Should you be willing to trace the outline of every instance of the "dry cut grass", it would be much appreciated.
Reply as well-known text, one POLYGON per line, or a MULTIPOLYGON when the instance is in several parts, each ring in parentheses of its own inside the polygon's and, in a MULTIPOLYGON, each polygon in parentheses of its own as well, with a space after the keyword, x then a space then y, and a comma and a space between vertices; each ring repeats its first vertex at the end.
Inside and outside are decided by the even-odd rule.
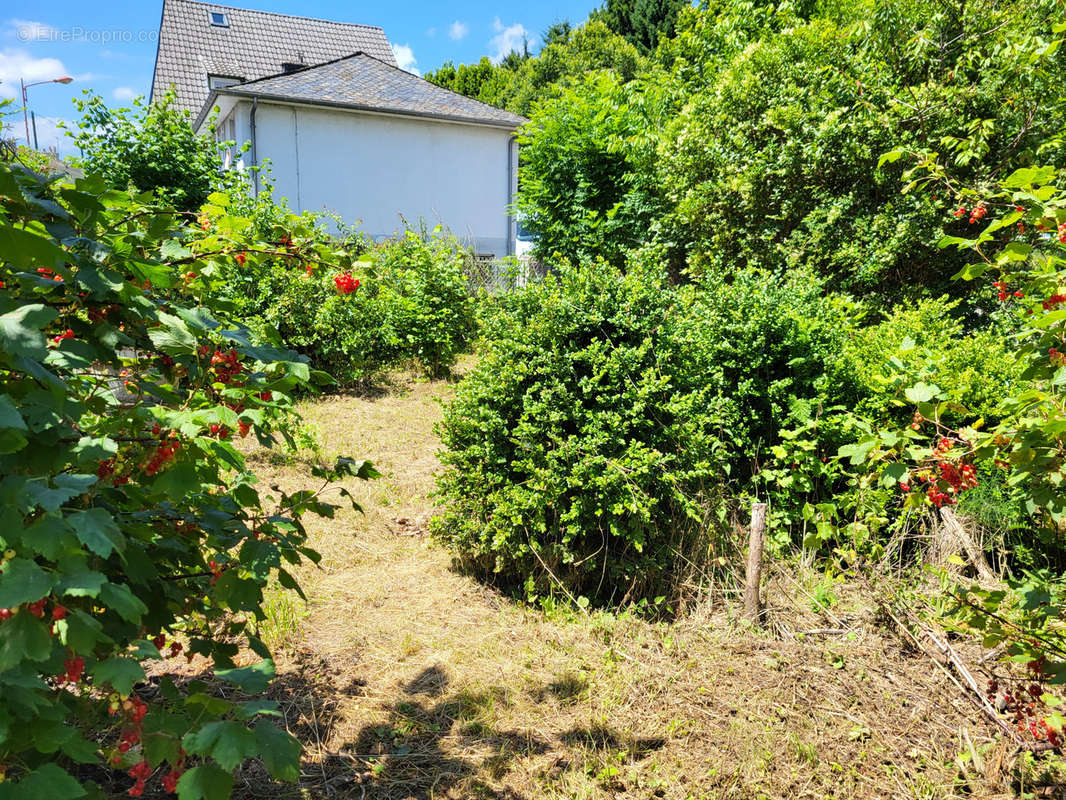
MULTIPOLYGON (((302 781, 297 787, 274 786, 256 766, 245 767, 237 784, 245 797, 373 798, 377 799, 482 798, 533 800, 541 798, 891 798, 991 797, 1008 790, 1007 754, 941 672, 901 643, 863 604, 801 577, 779 575, 770 586, 771 613, 790 623, 773 627, 777 634, 749 632, 731 618, 729 607, 702 607, 671 624, 646 622, 627 615, 562 611, 545 613, 520 606, 449 568, 448 556, 425 539, 438 443, 432 429, 453 386, 399 376, 389 390, 375 398, 340 396, 310 403, 302 410, 321 436, 324 453, 371 458, 385 477, 351 486, 366 513, 341 512, 335 520, 311 521, 312 543, 325 555, 320 569, 305 568, 300 575, 311 604, 286 611, 275 696, 283 703, 286 724, 307 745, 302 781), (795 634, 797 630, 836 628, 843 623, 851 635, 795 634)), ((291 489, 307 484, 305 464, 279 463, 254 455, 262 480, 291 489)))

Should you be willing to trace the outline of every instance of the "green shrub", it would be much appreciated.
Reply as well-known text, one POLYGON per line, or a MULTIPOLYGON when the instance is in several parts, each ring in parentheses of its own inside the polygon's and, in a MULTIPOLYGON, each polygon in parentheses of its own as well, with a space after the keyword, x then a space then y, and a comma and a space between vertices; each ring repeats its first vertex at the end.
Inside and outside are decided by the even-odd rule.
POLYGON ((626 85, 612 72, 598 71, 537 105, 519 139, 522 150, 518 204, 526 227, 536 235, 536 255, 544 260, 559 256, 572 262, 599 257, 619 267, 625 263, 626 251, 645 243, 652 220, 663 213, 658 182, 653 179, 656 157, 655 131, 665 101, 649 88, 635 89, 633 84, 626 85))
POLYGON ((384 244, 370 254, 380 288, 380 306, 390 342, 395 342, 400 359, 415 359, 430 375, 439 376, 447 373, 459 354, 467 347, 474 332, 474 303, 467 282, 465 267, 469 254, 454 237, 434 235, 427 237, 408 230, 402 238, 384 244))
MULTIPOLYGON (((309 357, 314 367, 328 372, 345 386, 367 379, 383 369, 412 361, 432 376, 446 374, 462 350, 468 346, 474 330, 473 302, 464 270, 467 253, 453 236, 425 236, 409 231, 401 238, 372 248, 353 263, 352 278, 360 282, 357 291, 341 295, 335 281, 340 273, 337 269, 315 268, 310 272, 293 270, 287 259, 268 260, 235 277, 240 284, 234 293, 243 294, 245 314, 260 318, 261 328, 276 330, 280 342, 309 357)), ((355 242, 357 251, 365 245, 355 242)))
POLYGON ((435 537, 449 547, 464 566, 513 588, 524 584, 527 594, 546 592, 560 581, 568 592, 605 603, 654 594, 681 576, 673 569, 677 554, 692 546, 703 527, 703 501, 723 477, 717 428, 729 423, 714 412, 718 404, 682 356, 676 295, 659 274, 639 269, 625 276, 602 264, 565 269, 498 302, 485 328, 483 359, 461 384, 440 425, 446 470, 439 478, 440 495, 448 505, 432 526, 435 537))
POLYGON ((691 369, 701 376, 709 391, 728 402, 735 409, 736 423, 729 431, 735 478, 752 474, 771 446, 779 442, 781 429, 806 420, 832 406, 854 402, 856 388, 844 372, 839 353, 851 326, 852 306, 843 298, 823 294, 819 280, 799 271, 782 278, 765 271, 747 270, 736 274, 730 283, 704 282, 681 290, 687 310, 681 339, 685 357, 692 362, 691 369))
POLYGON ((266 295, 270 302, 263 315, 263 321, 277 332, 281 343, 308 357, 315 368, 328 372, 343 386, 361 381, 398 358, 398 347, 389 338, 379 299, 380 287, 361 266, 363 262, 356 262, 357 268, 352 274, 362 284, 356 292, 342 296, 338 292, 333 279, 340 273, 323 269, 307 274, 282 267, 271 274, 266 295))
POLYGON ((822 501, 841 489, 842 471, 828 459, 848 436, 842 426, 842 409, 855 403, 859 386, 847 375, 840 351, 853 326, 855 306, 845 298, 827 293, 817 278, 799 271, 782 278, 763 270, 743 270, 726 284, 707 280, 680 290, 685 314, 682 324, 681 344, 684 358, 719 405, 730 409, 726 451, 733 492, 745 498, 770 502, 769 525, 780 545, 790 541, 790 526, 800 522, 805 504, 822 501))
POLYGON ((190 113, 173 108, 174 94, 170 91, 149 106, 141 97, 133 99, 132 109, 109 109, 100 96, 88 90, 84 100, 74 100, 81 117, 76 129, 68 133, 79 149, 80 156, 74 160, 79 167, 106 180, 112 188, 123 190, 155 191, 158 197, 183 211, 195 211, 204 203, 211 192, 221 190, 242 190, 245 178, 239 173, 225 168, 222 147, 213 137, 194 132, 190 113))
POLYGON ((961 303, 945 298, 924 300, 895 308, 882 322, 859 329, 845 343, 844 354, 849 362, 848 368, 861 388, 862 399, 856 406, 856 413, 878 424, 902 421, 910 412, 903 400, 902 390, 920 379, 935 384, 943 390, 946 399, 989 421, 998 419, 1000 401, 1016 386, 1021 373, 1019 362, 1004 346, 1004 332, 994 325, 983 329, 967 331, 961 321, 953 314, 961 303))
POLYGON ((266 586, 299 590, 291 566, 321 558, 307 546, 305 514, 333 517, 336 508, 319 497, 331 480, 377 475, 369 465, 341 457, 334 468, 312 467, 316 491, 263 491, 234 441, 251 434, 264 446, 292 440, 299 428, 291 397, 316 378, 300 355, 261 344, 217 303, 211 286, 236 261, 255 258, 273 246, 246 235, 248 220, 227 215, 220 194, 197 242, 188 237, 184 214, 129 192, 113 190, 98 176, 48 182, 21 166, 0 168, 0 642, 0 798, 103 798, 106 789, 141 794, 228 798, 235 768, 255 755, 274 779, 299 779, 301 743, 270 721, 279 704, 259 698, 275 671, 259 632, 266 586), (181 653, 200 656, 196 670, 213 682, 189 681, 190 669, 168 660, 181 653))

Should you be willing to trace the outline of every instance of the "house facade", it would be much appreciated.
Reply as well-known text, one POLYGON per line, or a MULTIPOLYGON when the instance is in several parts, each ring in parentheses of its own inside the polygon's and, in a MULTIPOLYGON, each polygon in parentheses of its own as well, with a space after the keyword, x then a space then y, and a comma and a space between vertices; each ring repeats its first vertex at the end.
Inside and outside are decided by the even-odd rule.
POLYGON ((407 224, 441 225, 468 243, 479 256, 498 258, 515 253, 515 223, 510 211, 516 188, 517 158, 516 130, 524 118, 438 87, 398 68, 381 28, 323 21, 184 0, 164 0, 153 92, 153 100, 173 86, 179 107, 191 111, 198 131, 214 128, 218 139, 249 144, 236 167, 263 165, 276 197, 284 197, 294 211, 329 211, 378 240, 390 237, 407 224))

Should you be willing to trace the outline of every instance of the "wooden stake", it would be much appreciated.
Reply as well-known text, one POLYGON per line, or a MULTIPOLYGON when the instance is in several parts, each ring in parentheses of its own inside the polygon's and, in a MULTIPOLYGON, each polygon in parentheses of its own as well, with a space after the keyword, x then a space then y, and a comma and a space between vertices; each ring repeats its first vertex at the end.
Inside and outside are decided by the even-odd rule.
POLYGON ((762 560, 765 538, 767 503, 754 503, 752 509, 749 543, 746 571, 746 579, 744 595, 744 618, 754 623, 758 618, 761 610, 760 591, 762 560))

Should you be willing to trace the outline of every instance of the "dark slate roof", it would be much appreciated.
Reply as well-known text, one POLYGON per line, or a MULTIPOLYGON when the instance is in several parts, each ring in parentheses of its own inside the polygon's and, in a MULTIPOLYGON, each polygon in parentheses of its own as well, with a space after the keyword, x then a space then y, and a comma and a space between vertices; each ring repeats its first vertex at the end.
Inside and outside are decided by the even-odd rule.
POLYGON ((495 126, 514 129, 528 121, 523 117, 445 89, 365 53, 356 53, 297 72, 277 75, 217 90, 197 122, 198 128, 215 95, 227 95, 331 106, 348 109, 414 116, 495 126))
POLYGON ((197 114, 208 97, 208 75, 226 76, 247 81, 282 72, 284 63, 313 65, 361 51, 394 66, 396 59, 381 27, 336 22, 244 9, 192 0, 163 0, 163 5, 152 90, 152 97, 161 97, 170 85, 175 85, 178 95, 177 106, 197 114), (211 11, 225 12, 229 27, 212 26, 209 15, 211 11))

